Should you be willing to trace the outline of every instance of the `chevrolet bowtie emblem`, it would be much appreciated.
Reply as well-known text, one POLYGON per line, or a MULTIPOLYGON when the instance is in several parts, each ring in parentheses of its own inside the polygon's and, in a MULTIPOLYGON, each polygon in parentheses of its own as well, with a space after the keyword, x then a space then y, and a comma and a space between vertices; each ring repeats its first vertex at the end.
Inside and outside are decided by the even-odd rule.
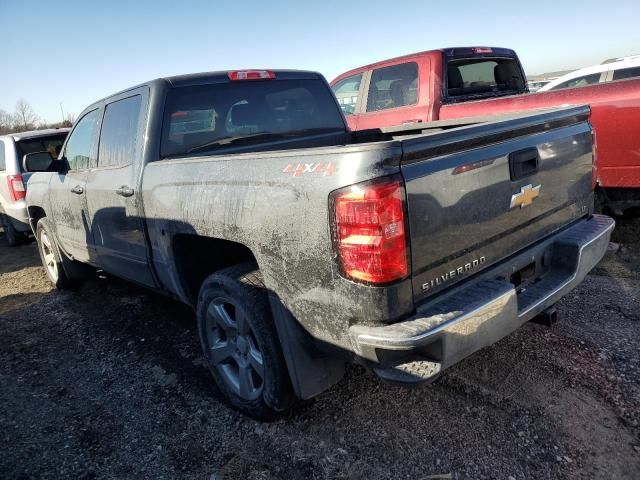
POLYGON ((525 186, 521 187, 520 192, 512 195, 511 199, 510 208, 515 208, 513 207, 519 206, 523 208, 532 204, 534 199, 538 197, 540 194, 541 185, 534 187, 530 184, 525 186))

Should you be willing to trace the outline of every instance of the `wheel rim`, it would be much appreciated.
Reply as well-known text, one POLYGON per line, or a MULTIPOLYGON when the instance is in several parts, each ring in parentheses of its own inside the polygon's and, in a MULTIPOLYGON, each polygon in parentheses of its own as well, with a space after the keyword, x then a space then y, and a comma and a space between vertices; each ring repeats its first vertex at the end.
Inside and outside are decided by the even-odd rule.
POLYGON ((43 256, 43 262, 49 274, 54 281, 57 281, 58 277, 58 267, 53 249, 52 244, 46 233, 43 231, 40 236, 42 252, 43 256))
POLYGON ((218 297, 213 300, 207 309, 207 336, 210 364, 215 368, 229 388, 242 398, 246 400, 253 400, 261 395, 264 384, 264 359, 255 335, 243 309, 234 302, 225 298, 218 297))

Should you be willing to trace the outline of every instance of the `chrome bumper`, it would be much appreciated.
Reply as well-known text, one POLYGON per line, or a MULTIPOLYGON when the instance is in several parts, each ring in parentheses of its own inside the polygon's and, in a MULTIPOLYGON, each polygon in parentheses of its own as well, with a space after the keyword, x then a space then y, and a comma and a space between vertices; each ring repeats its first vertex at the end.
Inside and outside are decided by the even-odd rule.
POLYGON ((482 273, 478 279, 455 289, 438 301, 418 310, 418 314, 403 322, 382 326, 352 325, 349 331, 355 353, 373 368, 378 375, 389 380, 413 383, 432 379, 441 371, 478 350, 498 341, 552 305, 578 285, 605 254, 615 222, 610 217, 595 215, 576 224, 536 246, 518 254, 506 263, 482 273), (504 278, 505 268, 521 264, 540 252, 551 254, 551 266, 541 279, 526 289, 516 291, 516 286, 504 278))

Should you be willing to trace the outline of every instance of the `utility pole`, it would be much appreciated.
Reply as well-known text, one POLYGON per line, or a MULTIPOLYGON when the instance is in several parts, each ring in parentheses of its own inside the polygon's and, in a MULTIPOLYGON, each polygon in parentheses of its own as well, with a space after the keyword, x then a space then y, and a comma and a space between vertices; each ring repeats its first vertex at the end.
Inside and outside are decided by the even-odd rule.
POLYGON ((62 104, 62 102, 59 102, 60 109, 62 118, 62 122, 64 122, 65 121, 63 109, 62 104))

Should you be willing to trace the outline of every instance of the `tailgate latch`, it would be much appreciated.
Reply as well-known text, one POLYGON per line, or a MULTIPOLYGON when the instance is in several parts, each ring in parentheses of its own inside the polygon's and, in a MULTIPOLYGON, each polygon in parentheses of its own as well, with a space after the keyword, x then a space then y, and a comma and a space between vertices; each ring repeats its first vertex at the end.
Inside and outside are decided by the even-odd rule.
POLYGON ((509 154, 509 159, 510 177, 511 181, 516 181, 532 175, 538 172, 539 162, 539 155, 537 147, 531 147, 525 149, 513 152, 509 154))

